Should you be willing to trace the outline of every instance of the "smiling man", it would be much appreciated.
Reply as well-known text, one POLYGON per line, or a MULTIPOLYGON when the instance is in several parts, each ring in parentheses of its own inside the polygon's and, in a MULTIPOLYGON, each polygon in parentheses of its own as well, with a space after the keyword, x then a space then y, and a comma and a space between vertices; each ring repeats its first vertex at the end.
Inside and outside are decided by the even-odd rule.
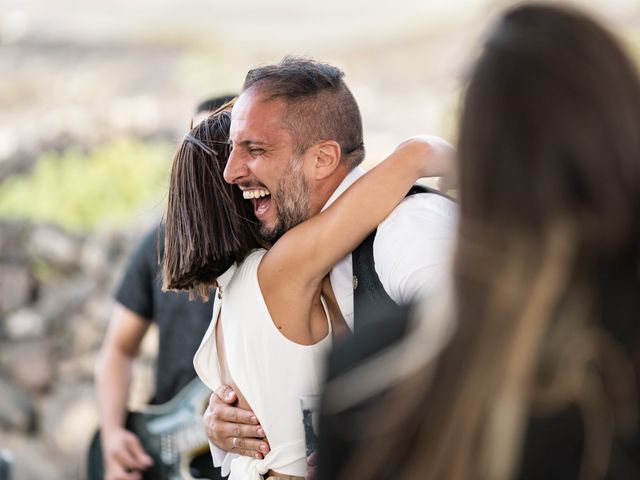
POLYGON ((230 137, 233 147, 225 172, 225 181, 236 184, 246 192, 244 197, 253 199, 255 212, 262 225, 262 231, 266 240, 274 241, 287 230, 320 211, 350 171, 365 159, 360 112, 354 98, 342 79, 342 72, 335 67, 300 59, 287 58, 277 66, 259 68, 249 72, 242 93, 233 107, 230 137), (267 195, 255 199, 254 192, 267 195), (313 69, 316 76, 307 75, 313 69))
POLYGON ((254 212, 261 224, 261 234, 267 242, 274 242, 288 229, 309 217, 308 187, 303 171, 303 163, 297 157, 293 143, 293 136, 289 130, 283 128, 281 119, 286 115, 286 105, 281 101, 265 101, 265 96, 259 90, 251 89, 239 98, 234 106, 230 136, 233 147, 224 175, 227 182, 237 184, 243 191, 244 198, 253 200, 254 212))
MULTIPOLYGON (((233 108, 230 136, 233 148, 224 173, 226 182, 238 185, 247 200, 252 202, 265 242, 273 243, 286 231, 316 214, 331 203, 363 173, 358 166, 365 157, 360 111, 354 97, 343 80, 344 73, 334 66, 296 57, 287 57, 278 64, 256 68, 248 73, 242 91, 233 108)), ((354 290, 362 279, 358 292, 369 289, 369 298, 377 298, 388 303, 407 304, 422 290, 432 288, 447 279, 455 235, 456 207, 448 198, 434 193, 422 193, 407 197, 378 228, 368 246, 357 247, 361 252, 355 258, 365 258, 364 264, 355 263, 350 254, 336 265, 330 275, 331 283, 344 318, 351 329, 365 323, 367 318, 356 305, 354 316, 354 290)), ((269 452, 269 446, 254 414, 232 406, 237 398, 231 387, 222 386, 212 395, 205 419, 208 437, 220 450, 214 452, 214 463, 218 465, 231 461, 225 452, 261 457, 269 452)), ((433 137, 434 148, 452 149, 445 141, 433 137)))

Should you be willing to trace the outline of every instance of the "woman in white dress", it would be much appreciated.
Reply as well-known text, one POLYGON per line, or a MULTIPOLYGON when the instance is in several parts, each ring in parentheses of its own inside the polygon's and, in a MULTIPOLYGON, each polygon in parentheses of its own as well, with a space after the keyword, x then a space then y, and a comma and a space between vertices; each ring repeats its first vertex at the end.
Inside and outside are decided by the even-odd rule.
POLYGON ((223 172, 228 155, 229 112, 224 111, 204 120, 187 134, 174 159, 166 220, 164 283, 166 289, 185 289, 206 296, 215 287, 216 302, 211 324, 194 359, 197 373, 211 390, 222 384, 231 386, 238 394, 238 406, 254 411, 272 448, 263 459, 228 453, 223 463, 223 475, 230 474, 230 479, 259 479, 265 476, 305 476, 306 458, 300 396, 319 394, 323 373, 324 355, 331 342, 332 323, 343 321, 326 277, 333 265, 356 247, 395 207, 418 178, 441 175, 448 165, 451 152, 447 146, 416 137, 401 144, 392 155, 360 179, 324 211, 288 231, 272 246, 261 244, 257 232, 258 226, 250 206, 237 187, 224 183, 223 172))

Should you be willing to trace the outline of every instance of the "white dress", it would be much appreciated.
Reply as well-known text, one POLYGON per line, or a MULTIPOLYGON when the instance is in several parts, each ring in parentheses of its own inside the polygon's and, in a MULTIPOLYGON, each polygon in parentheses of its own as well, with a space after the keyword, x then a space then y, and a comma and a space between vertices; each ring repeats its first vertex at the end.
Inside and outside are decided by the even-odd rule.
POLYGON ((261 460, 227 452, 220 463, 213 445, 211 445, 215 466, 221 466, 223 475, 230 474, 229 480, 260 480, 269 469, 288 475, 304 476, 306 471, 306 455, 300 396, 319 394, 323 379, 325 358, 331 343, 331 327, 326 306, 323 302, 329 325, 329 335, 314 345, 300 345, 286 338, 273 323, 258 284, 257 268, 266 250, 254 250, 240 265, 234 265, 219 278, 212 320, 194 359, 195 370, 204 383, 213 391, 221 384, 216 344, 215 326, 220 317, 222 322, 227 366, 233 380, 257 417, 270 443, 271 451, 261 460))

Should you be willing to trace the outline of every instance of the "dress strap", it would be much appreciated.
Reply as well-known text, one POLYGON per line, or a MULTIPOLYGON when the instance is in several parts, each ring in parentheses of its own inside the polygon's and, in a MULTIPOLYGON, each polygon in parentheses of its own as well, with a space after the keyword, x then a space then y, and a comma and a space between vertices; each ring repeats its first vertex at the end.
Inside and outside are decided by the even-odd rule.
POLYGON ((333 333, 332 330, 332 324, 329 310, 325 300, 323 296, 321 294, 320 299, 328 324, 329 331, 328 335, 330 335, 333 333))

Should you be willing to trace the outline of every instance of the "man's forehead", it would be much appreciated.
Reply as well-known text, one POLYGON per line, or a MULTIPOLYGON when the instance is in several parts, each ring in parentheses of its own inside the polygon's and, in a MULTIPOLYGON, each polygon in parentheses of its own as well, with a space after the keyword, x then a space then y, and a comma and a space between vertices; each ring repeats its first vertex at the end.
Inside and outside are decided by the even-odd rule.
POLYGON ((260 92, 252 89, 242 93, 238 98, 233 107, 231 115, 233 119, 251 120, 256 117, 276 118, 280 118, 285 109, 285 103, 282 99, 276 98, 271 98, 260 92))
POLYGON ((240 133, 250 130, 258 132, 279 131, 284 130, 283 118, 285 103, 279 99, 269 99, 263 95, 250 90, 242 94, 234 104, 231 114, 231 129, 232 133, 240 133))

